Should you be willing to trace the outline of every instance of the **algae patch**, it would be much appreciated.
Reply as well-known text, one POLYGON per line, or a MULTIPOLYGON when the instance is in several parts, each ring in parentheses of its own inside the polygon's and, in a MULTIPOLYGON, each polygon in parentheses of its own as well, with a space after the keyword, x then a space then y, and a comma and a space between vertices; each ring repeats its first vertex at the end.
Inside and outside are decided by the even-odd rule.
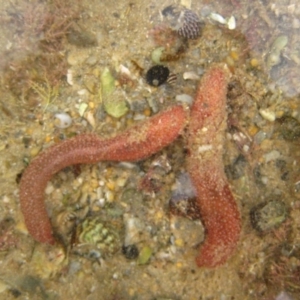
POLYGON ((103 103, 105 111, 111 116, 117 118, 121 117, 127 113, 128 109, 126 102, 124 98, 120 96, 118 96, 116 92, 115 79, 112 75, 109 69, 106 67, 103 71, 100 79, 101 83, 102 95, 103 103))

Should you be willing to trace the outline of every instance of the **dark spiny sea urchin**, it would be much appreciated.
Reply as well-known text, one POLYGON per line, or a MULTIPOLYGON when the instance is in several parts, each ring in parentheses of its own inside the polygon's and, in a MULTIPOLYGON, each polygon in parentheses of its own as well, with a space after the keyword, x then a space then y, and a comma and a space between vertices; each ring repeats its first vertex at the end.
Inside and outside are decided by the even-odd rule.
POLYGON ((148 84, 154 86, 158 86, 166 82, 168 78, 170 73, 169 69, 165 66, 159 65, 155 65, 148 70, 146 74, 146 80, 148 84))

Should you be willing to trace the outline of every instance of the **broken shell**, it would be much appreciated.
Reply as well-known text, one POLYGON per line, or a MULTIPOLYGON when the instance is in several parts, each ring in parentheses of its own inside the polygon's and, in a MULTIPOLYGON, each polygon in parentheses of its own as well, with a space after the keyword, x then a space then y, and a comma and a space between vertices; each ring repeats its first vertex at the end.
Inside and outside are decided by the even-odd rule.
POLYGON ((145 226, 144 221, 136 217, 134 217, 128 214, 124 214, 125 228, 125 239, 124 244, 126 245, 137 244, 141 242, 142 237, 142 233, 145 229, 145 226))
POLYGON ((200 78, 195 72, 191 71, 186 71, 188 72, 184 72, 183 75, 183 79, 186 80, 199 80, 200 78))
POLYGON ((222 16, 219 14, 215 13, 211 13, 209 16, 212 20, 224 25, 226 24, 226 19, 222 16))
POLYGON ((229 30, 234 30, 236 27, 236 21, 234 16, 231 16, 227 21, 227 25, 229 30))
POLYGON ((55 114, 55 116, 56 119, 54 123, 55 126, 62 129, 67 128, 72 124, 72 119, 69 114, 65 113, 59 113, 55 114))
POLYGON ((192 96, 185 94, 179 94, 181 95, 176 95, 175 99, 179 102, 188 104, 190 106, 192 105, 193 101, 194 100, 192 96))
POLYGON ((172 73, 168 76, 167 81, 167 83, 171 85, 174 85, 176 83, 177 79, 177 75, 173 73, 172 73))
POLYGON ((73 85, 74 84, 73 79, 73 73, 71 69, 68 69, 67 72, 67 82, 69 85, 73 85))
POLYGON ((267 108, 268 109, 260 109, 259 112, 262 117, 266 120, 272 122, 274 122, 276 118, 276 116, 275 112, 267 108))
POLYGON ((81 117, 85 114, 84 113, 88 107, 88 104, 83 102, 81 103, 80 103, 78 108, 78 112, 81 117))

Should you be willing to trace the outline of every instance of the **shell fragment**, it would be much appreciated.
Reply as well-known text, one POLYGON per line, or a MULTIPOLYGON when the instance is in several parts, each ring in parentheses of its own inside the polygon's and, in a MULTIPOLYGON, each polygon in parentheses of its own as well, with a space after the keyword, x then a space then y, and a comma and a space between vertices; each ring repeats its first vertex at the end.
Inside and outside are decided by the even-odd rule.
POLYGON ((219 14, 215 13, 211 13, 209 16, 212 20, 217 22, 223 25, 227 25, 228 29, 230 30, 234 30, 236 27, 236 20, 234 16, 230 16, 229 18, 225 18, 219 14))

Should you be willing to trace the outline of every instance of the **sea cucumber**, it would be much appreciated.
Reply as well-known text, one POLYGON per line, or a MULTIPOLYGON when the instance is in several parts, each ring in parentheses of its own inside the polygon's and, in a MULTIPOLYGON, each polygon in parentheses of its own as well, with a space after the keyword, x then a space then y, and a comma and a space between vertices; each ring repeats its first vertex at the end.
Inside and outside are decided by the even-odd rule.
POLYGON ((157 152, 177 138, 185 125, 186 121, 186 112, 182 106, 176 105, 134 126, 128 130, 112 138, 106 139, 102 139, 94 134, 82 134, 54 145, 37 156, 30 164, 23 173, 20 184, 20 203, 26 226, 29 232, 35 240, 44 243, 55 244, 55 239, 53 235, 51 223, 49 219, 44 201, 44 191, 47 183, 55 173, 69 165, 78 164, 88 164, 106 160, 113 161, 134 161, 141 160, 157 152))
POLYGON ((214 267, 223 264, 232 254, 236 248, 241 229, 241 225, 240 214, 235 200, 231 191, 224 171, 224 167, 222 159, 224 148, 224 137, 227 117, 226 108, 227 78, 225 71, 219 66, 212 68, 206 72, 201 81, 191 111, 191 115, 188 130, 188 142, 189 155, 187 159, 187 168, 196 189, 197 199, 201 215, 206 231, 206 238, 203 244, 200 248, 200 252, 195 261, 199 267, 214 267))

